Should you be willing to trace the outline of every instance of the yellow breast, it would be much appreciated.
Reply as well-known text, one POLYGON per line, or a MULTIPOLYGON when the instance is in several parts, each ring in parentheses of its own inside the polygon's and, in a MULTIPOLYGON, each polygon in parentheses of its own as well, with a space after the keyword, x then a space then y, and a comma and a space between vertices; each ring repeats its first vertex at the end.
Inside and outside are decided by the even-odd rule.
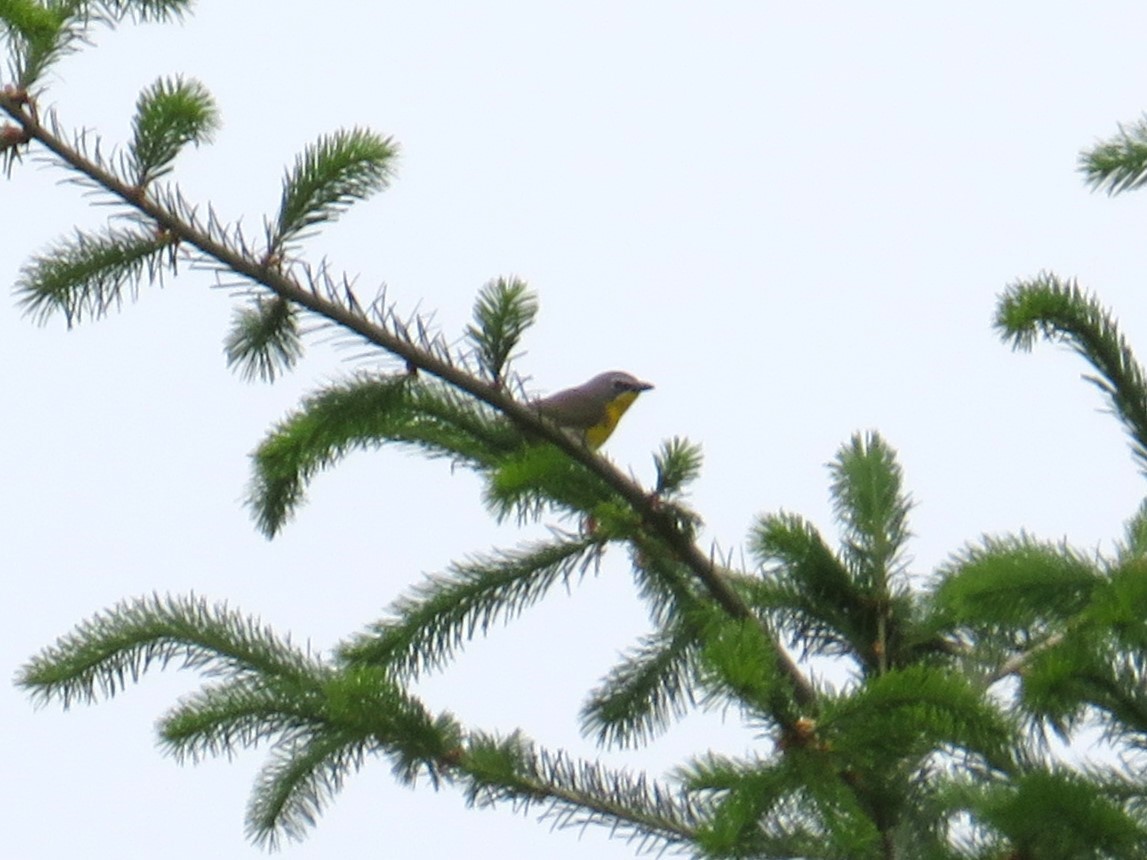
POLYGON ((638 396, 638 392, 630 391, 625 391, 620 393, 606 405, 603 420, 585 430, 585 442, 592 449, 597 449, 607 440, 614 430, 622 416, 638 396))

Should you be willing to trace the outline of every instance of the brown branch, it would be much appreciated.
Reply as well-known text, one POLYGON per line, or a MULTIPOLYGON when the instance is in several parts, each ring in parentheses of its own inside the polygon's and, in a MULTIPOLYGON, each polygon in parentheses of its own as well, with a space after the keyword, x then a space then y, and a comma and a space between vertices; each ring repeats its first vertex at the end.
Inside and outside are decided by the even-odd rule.
POLYGON ((1050 634, 1046 639, 1037 643, 1026 650, 1017 653, 1003 662, 984 679, 986 688, 996 683, 1014 674, 1020 674, 1034 658, 1046 651, 1062 643, 1066 637, 1065 633, 1061 631, 1050 634))
MULTIPOLYGON (((39 121, 27 100, 21 100, 16 93, 0 90, 0 108, 19 126, 25 138, 38 142, 68 166, 153 220, 160 229, 226 268, 327 319, 404 360, 407 366, 430 374, 462 390, 504 414, 520 428, 551 443, 599 477, 631 505, 645 524, 700 580, 714 600, 734 618, 755 620, 774 644, 779 669, 792 685, 793 697, 800 708, 815 713, 817 693, 799 667, 730 584, 720 570, 646 490, 603 457, 596 454, 502 390, 467 373, 444 358, 421 348, 365 317, 360 311, 319 294, 278 269, 271 261, 253 260, 184 219, 62 140, 39 121)), ((799 715, 775 714, 783 727, 790 727, 799 715)))

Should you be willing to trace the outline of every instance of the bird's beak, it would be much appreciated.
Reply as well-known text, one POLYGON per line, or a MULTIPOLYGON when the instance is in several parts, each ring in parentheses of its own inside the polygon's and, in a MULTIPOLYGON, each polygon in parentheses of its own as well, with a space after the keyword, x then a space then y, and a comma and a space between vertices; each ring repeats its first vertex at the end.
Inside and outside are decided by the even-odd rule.
POLYGON ((634 391, 641 392, 653 389, 654 385, 650 383, 642 381, 638 381, 634 386, 634 391))

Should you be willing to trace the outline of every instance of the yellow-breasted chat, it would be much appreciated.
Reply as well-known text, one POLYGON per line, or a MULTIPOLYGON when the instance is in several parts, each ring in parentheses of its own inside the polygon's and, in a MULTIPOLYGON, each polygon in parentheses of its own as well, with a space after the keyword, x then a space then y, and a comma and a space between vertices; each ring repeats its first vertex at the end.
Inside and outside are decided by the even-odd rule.
POLYGON ((533 402, 538 412, 561 426, 577 433, 590 449, 597 449, 609 438, 623 415, 641 393, 654 388, 652 384, 640 380, 626 372, 610 371, 598 375, 581 385, 560 391, 533 402))

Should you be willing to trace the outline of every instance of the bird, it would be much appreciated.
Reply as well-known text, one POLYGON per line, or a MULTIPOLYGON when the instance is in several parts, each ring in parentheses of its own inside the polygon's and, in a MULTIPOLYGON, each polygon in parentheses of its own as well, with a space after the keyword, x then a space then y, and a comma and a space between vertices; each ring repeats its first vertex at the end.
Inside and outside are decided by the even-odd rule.
POLYGON ((609 438, 623 415, 641 393, 654 388, 652 384, 640 380, 628 373, 620 371, 609 371, 596 376, 581 385, 560 391, 534 402, 534 408, 543 416, 578 435, 591 450, 596 450, 609 438))

